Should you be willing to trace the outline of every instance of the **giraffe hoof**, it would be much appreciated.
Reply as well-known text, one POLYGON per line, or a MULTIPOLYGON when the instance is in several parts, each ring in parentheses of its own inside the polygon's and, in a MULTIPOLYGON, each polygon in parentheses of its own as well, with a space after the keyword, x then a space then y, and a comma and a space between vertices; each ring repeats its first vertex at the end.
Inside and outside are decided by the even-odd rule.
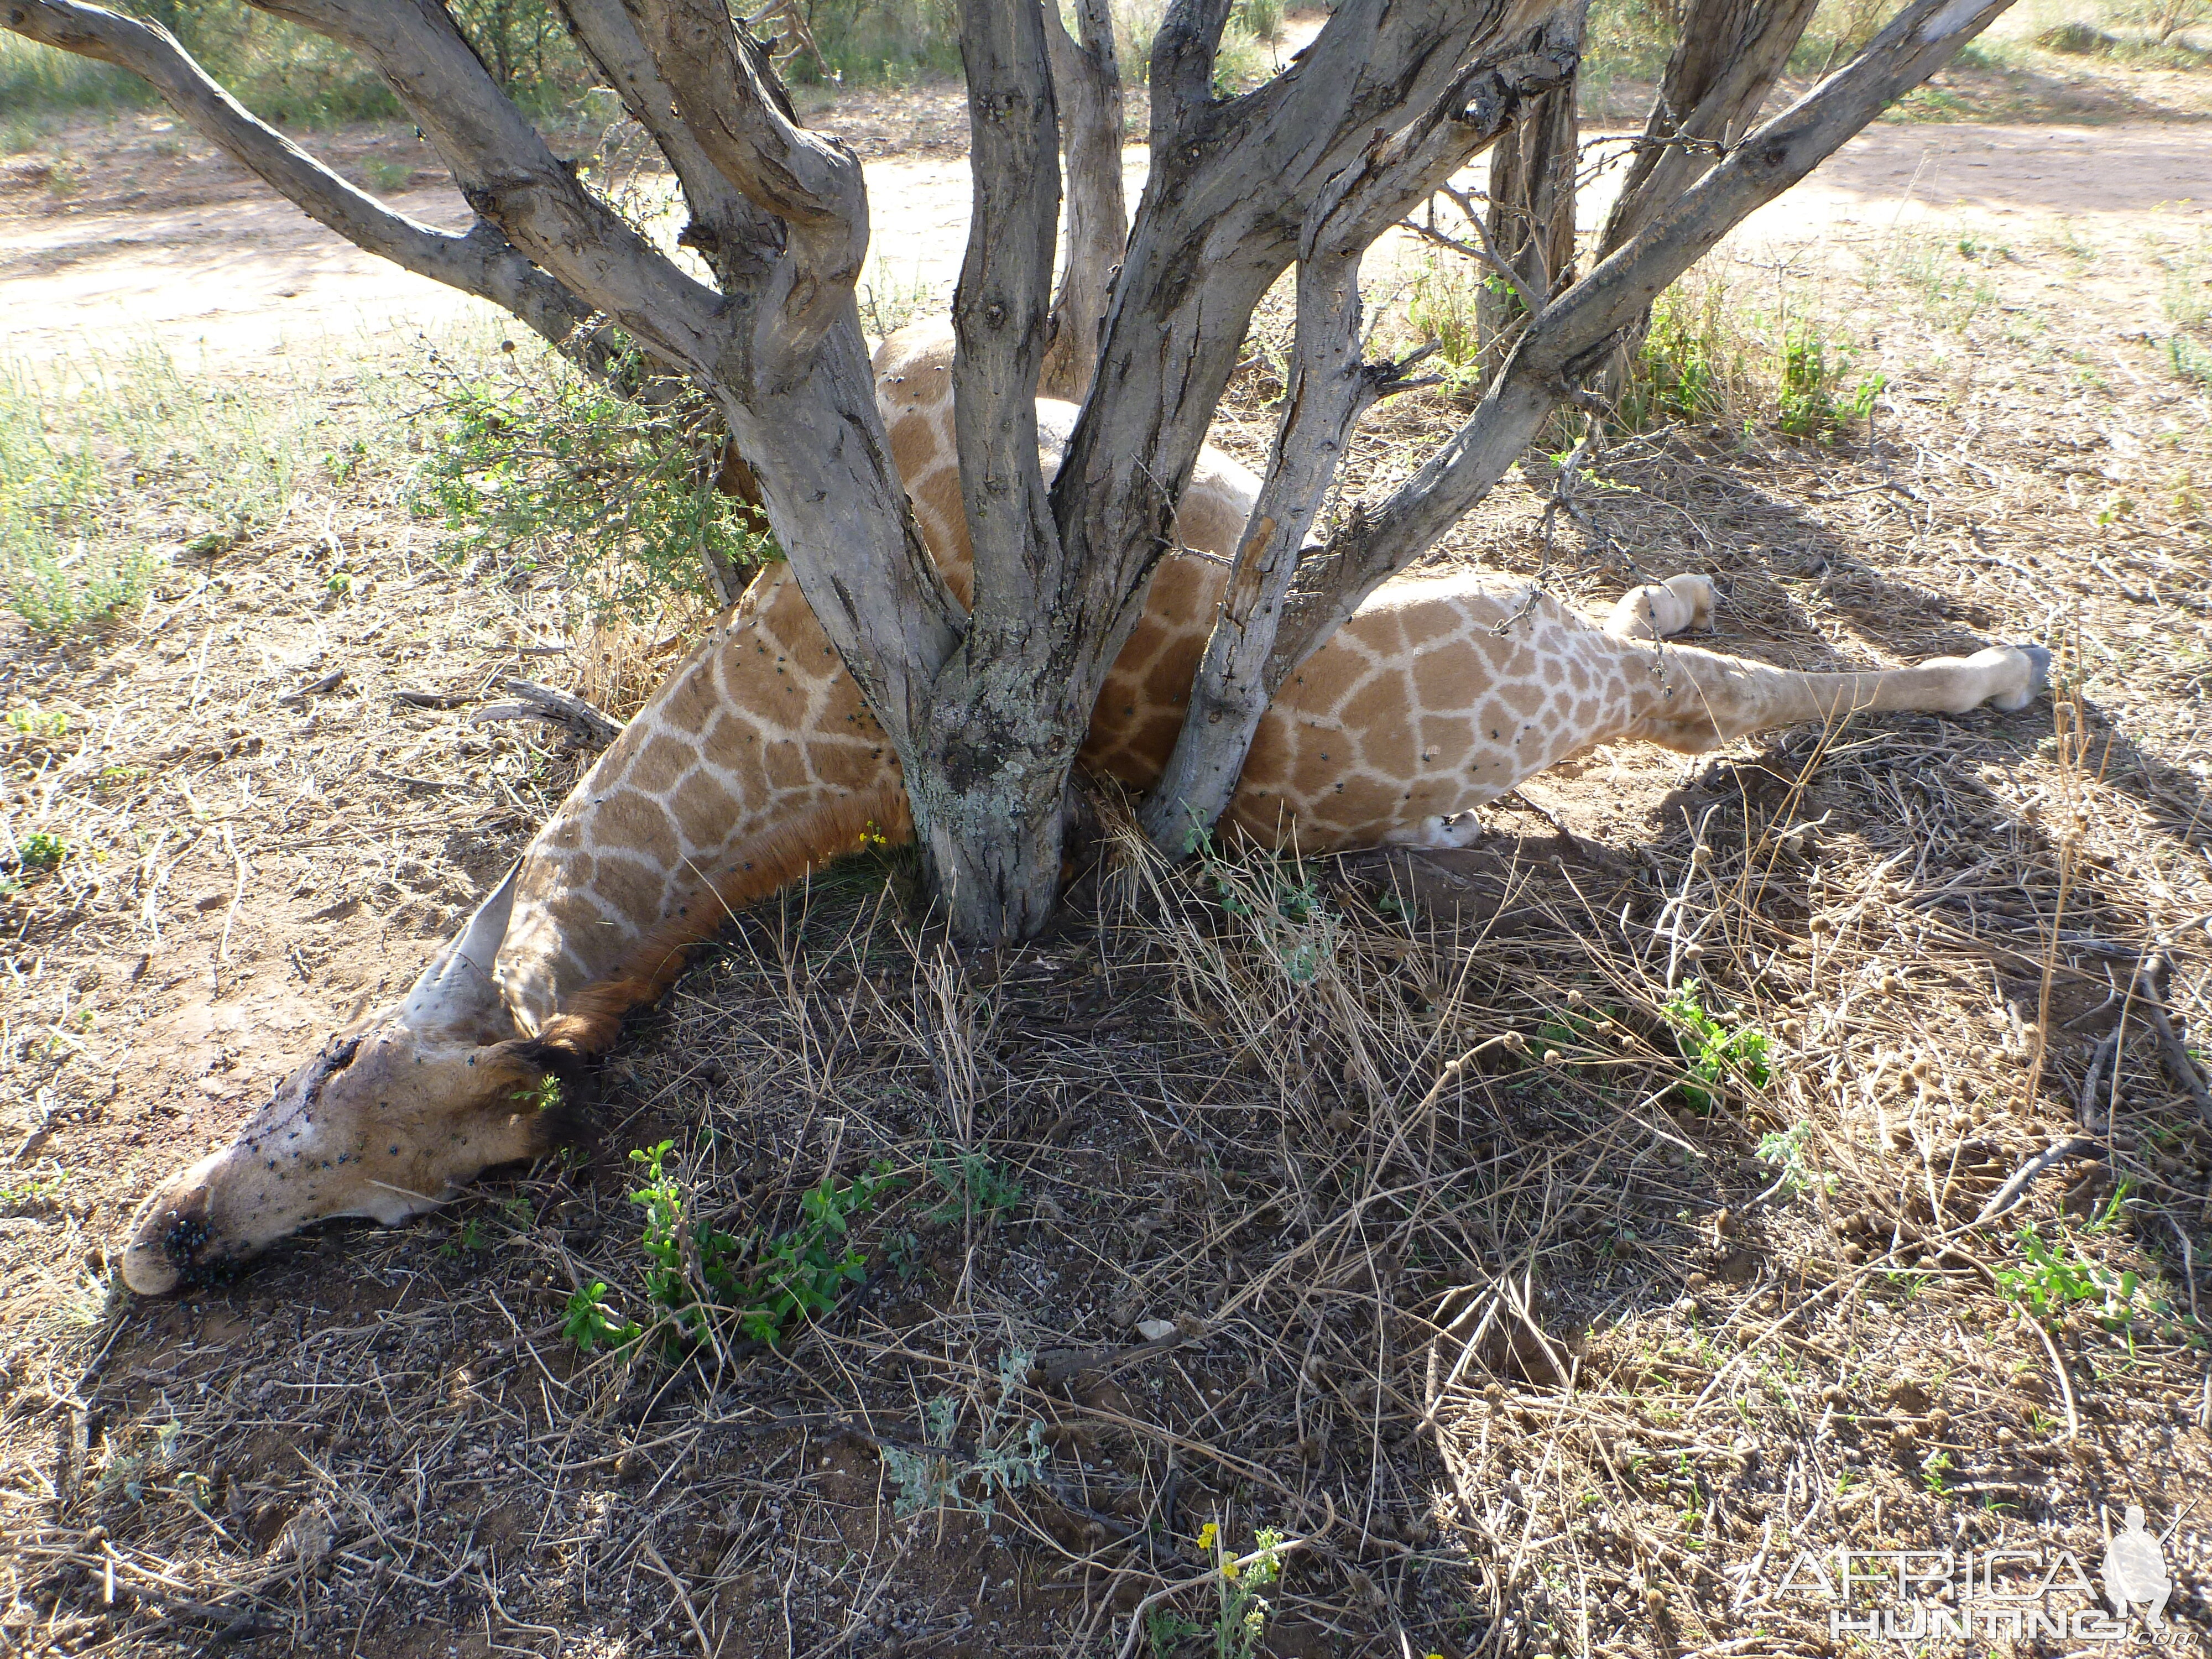
POLYGON ((2017 644, 2008 648, 2025 659, 2027 670, 2026 684, 2016 692, 2002 693, 1989 699, 1990 705, 2002 712, 2014 712, 2026 707, 2048 686, 2051 653, 2046 648, 2034 644, 2017 644))

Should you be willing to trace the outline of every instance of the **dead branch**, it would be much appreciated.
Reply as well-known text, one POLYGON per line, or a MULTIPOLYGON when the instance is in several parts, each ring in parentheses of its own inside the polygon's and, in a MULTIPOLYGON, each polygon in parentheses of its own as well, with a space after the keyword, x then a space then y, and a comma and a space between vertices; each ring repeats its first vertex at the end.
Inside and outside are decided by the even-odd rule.
POLYGON ((509 678, 502 683, 502 689, 518 695, 520 702, 495 705, 480 710, 471 717, 471 726, 514 719, 539 719, 568 726, 578 739, 592 747, 605 747, 621 735, 623 726, 570 694, 525 679, 509 678))

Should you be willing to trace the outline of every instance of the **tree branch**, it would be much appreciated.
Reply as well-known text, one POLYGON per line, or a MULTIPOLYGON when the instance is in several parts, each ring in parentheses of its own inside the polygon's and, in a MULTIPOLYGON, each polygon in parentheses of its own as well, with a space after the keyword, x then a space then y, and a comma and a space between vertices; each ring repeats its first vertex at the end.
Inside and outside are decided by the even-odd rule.
POLYGON ((858 158, 842 143, 799 127, 763 46, 737 30, 722 0, 624 0, 673 97, 684 122, 717 169, 760 211, 783 222, 789 236, 773 282, 753 302, 757 313, 738 343, 746 356, 738 378, 777 380, 802 373, 821 342, 852 307, 854 289, 865 262, 869 228, 866 190, 858 158))
POLYGON ((691 218, 678 243, 696 248, 712 266, 726 292, 759 284, 783 240, 780 224, 758 210, 723 176, 693 133, 676 116, 674 97, 619 0, 560 0, 561 9, 580 49, 621 98, 627 113, 650 136, 679 182, 691 218))
POLYGON ((258 9, 289 19, 362 53, 374 64, 455 176, 469 204, 538 265, 613 319, 663 361, 702 374, 716 360, 729 331, 718 295, 690 276, 605 204, 592 196, 491 78, 442 5, 417 4, 410 0, 250 0, 258 9))
POLYGON ((970 230, 953 304, 955 422, 964 503, 974 555, 977 619, 993 612, 1006 623, 1027 624, 1041 597, 1039 578, 1059 563, 1060 545, 1041 471, 1035 398, 1047 341, 1059 206, 1058 126, 1041 8, 1036 0, 963 0, 960 34, 968 80, 974 198, 970 230))
POLYGON ((1631 240, 1658 210, 1705 173, 1717 155, 1738 140, 1764 101, 1814 15, 1819 0, 1692 0, 1647 121, 1644 142, 1638 145, 1601 237, 1596 257, 1602 259, 1631 240))
POLYGON ((1211 44, 1220 30, 1216 0, 1178 0, 1153 51, 1153 161, 1113 295, 1094 384, 1052 488, 1062 538, 1080 550, 1081 580, 1062 594, 1055 613, 1096 643, 1097 659, 1076 664, 1092 692, 1139 616, 1154 561, 1172 544, 1172 515, 1241 348, 1254 307, 1297 253, 1305 212, 1330 180, 1359 161, 1382 134, 1405 125, 1407 111, 1426 109, 1476 61, 1494 69, 1524 52, 1550 16, 1581 17, 1583 0, 1565 0, 1535 13, 1498 0, 1343 0, 1312 45, 1265 87, 1226 102, 1211 98, 1211 44))
POLYGON ((1370 243, 1507 128, 1520 108, 1571 83, 1579 62, 1581 16, 1578 10, 1553 18, 1532 50, 1499 64, 1473 64, 1419 117, 1333 179, 1308 210, 1301 234, 1294 357, 1277 436, 1192 692, 1174 752, 1140 812, 1145 830, 1168 856, 1181 856, 1225 807, 1272 690, 1263 678, 1303 546, 1361 412, 1401 381, 1403 365, 1366 365, 1361 361, 1359 264, 1370 243))
POLYGON ((1063 275, 1052 311, 1046 365, 1039 389, 1042 394, 1079 401, 1085 395, 1096 367, 1102 325, 1129 229, 1121 163, 1125 112, 1108 0, 1076 0, 1081 43, 1069 37, 1055 3, 1043 6, 1056 102, 1060 112, 1066 203, 1063 275))
POLYGON ((1641 232, 1550 305, 1529 327, 1480 406, 1454 436, 1376 510, 1355 510, 1325 547, 1304 560, 1265 674, 1271 694, 1386 578, 1411 564, 1487 494, 1527 447, 1546 416, 1601 359, 1617 331, 1642 314, 1662 292, 1753 211, 1798 181, 1898 97, 1925 80, 2012 3, 2010 0, 1913 0, 1857 58, 1748 137, 1698 183, 1656 212, 1641 232))
POLYGON ((465 235, 442 232, 399 214, 362 191, 248 112, 198 65, 165 28, 76 0, 0 0, 0 24, 37 42, 125 69, 144 79, 198 131, 325 228, 410 271, 497 304, 556 346, 568 343, 592 308, 515 250, 494 224, 483 220, 465 235))

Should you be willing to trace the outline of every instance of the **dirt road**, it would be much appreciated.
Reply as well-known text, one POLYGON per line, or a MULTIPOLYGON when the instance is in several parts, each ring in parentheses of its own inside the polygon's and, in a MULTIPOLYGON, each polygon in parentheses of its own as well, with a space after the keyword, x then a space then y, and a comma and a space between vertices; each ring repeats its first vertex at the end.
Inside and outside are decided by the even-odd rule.
MULTIPOLYGON (((252 183, 195 191, 191 205, 162 206, 164 185, 125 205, 53 198, 46 180, 21 167, 0 173, 0 361, 45 361, 159 342, 191 365, 306 349, 356 349, 362 342, 444 328, 472 313, 495 319, 492 310, 356 250, 252 183)), ((1799 248, 1841 242, 1926 216, 1987 222, 2006 236, 2073 219, 2109 227, 2150 216, 2206 223, 2212 212, 2212 127, 2142 124, 2093 127, 1881 125, 1861 135, 1797 190, 1753 217, 1737 234, 1737 244, 1799 248)), ((970 204, 965 161, 956 155, 919 155, 877 159, 866 164, 875 222, 870 282, 896 296, 948 295, 961 255, 970 204)), ((453 228, 466 224, 466 209, 445 188, 416 188, 395 195, 394 205, 428 222, 453 228)), ((1601 215, 1609 185, 1601 178, 1583 205, 1586 224, 1601 215)), ((1133 199, 1147 163, 1145 150, 1128 152, 1133 199)))

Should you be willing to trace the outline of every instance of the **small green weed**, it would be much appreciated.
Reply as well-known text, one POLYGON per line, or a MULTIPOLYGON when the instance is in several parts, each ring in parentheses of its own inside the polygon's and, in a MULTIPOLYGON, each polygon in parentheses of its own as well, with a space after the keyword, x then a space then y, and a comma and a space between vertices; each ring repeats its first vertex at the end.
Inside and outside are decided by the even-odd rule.
POLYGON ((1777 425, 1785 435, 1799 438, 1823 438, 1850 421, 1866 420, 1887 380, 1879 373, 1862 380, 1843 404, 1836 400, 1854 360, 1850 352, 1838 349, 1832 363, 1828 342, 1820 333, 1795 330, 1785 337, 1777 425))
POLYGON ((918 264, 911 275, 903 278, 896 273, 888 258, 878 257, 871 278, 859 285, 858 299, 864 330, 868 335, 881 338, 939 309, 933 285, 922 276, 918 264))
POLYGON ((1948 1495, 1948 1479, 1954 1462, 1948 1452, 1938 1450, 1922 1459, 1918 1474, 1923 1486, 1930 1493, 1941 1497, 1948 1495))
POLYGON ((544 1112, 558 1108, 562 1101, 562 1086, 557 1077, 548 1074, 528 1087, 514 1092, 512 1098, 520 1108, 535 1112, 544 1112))
POLYGON ((1017 1415, 1012 1407, 1036 1358, 1032 1350, 1008 1349, 997 1361, 998 1386, 984 1413, 972 1457, 961 1453, 952 1446, 959 1406, 951 1396, 937 1396, 922 1404, 923 1428, 930 1443, 916 1451, 887 1445, 881 1453, 885 1471, 897 1488, 893 1512, 902 1518, 938 1507, 991 1516, 1000 1498, 1010 1497, 1038 1480, 1049 1455, 1041 1421, 1017 1415))
POLYGON ((852 1218, 873 1208, 880 1195, 902 1184, 881 1167, 848 1183, 830 1176, 802 1195, 800 1224, 781 1234, 730 1235, 693 1218, 680 1182, 666 1164, 673 1142, 630 1152, 646 1182, 629 1196, 646 1213, 641 1243, 649 1261, 644 1275, 648 1298, 665 1311, 679 1342, 703 1338, 708 1317, 734 1312, 740 1332, 750 1339, 773 1343, 793 1321, 829 1311, 847 1286, 866 1281, 866 1256, 849 1236, 852 1218))
POLYGON ((1769 1082, 1768 1038, 1753 1027, 1728 1024, 1704 1006, 1699 980, 1684 981, 1661 1011, 1674 1032, 1689 1075, 1678 1085, 1686 1102, 1699 1113, 1711 1110, 1715 1094, 1731 1079, 1762 1088, 1769 1082))
POLYGON ((413 169, 405 163, 379 158, 371 158, 364 163, 363 173, 372 189, 380 192, 389 192, 404 187, 411 177, 413 169))
POLYGON ((931 1158, 927 1165, 929 1176, 948 1196, 923 1218, 931 1224, 939 1224, 956 1218, 972 1223, 980 1220, 987 1224, 1012 1213, 1024 1198, 1024 1188, 985 1154, 975 1151, 931 1158))
POLYGON ((1620 397, 1619 416, 1630 429, 1642 429, 1668 422, 1699 424, 1722 418, 1729 411, 1725 385, 1732 377, 1725 362, 1732 350, 1724 319, 1723 290, 1718 283, 1709 283, 1693 294, 1679 285, 1664 291, 1652 307, 1650 325, 1620 397))
POLYGON ((589 1354, 602 1348, 618 1349, 628 1346, 642 1334, 642 1328, 634 1322, 622 1319, 607 1304, 608 1286, 603 1282, 596 1281, 573 1292, 568 1300, 562 1334, 581 1352, 589 1354))
POLYGON ((1787 1129, 1771 1132, 1762 1137, 1756 1152, 1760 1161, 1780 1170, 1777 1184, 1783 1196, 1788 1197, 1816 1186, 1832 1191, 1838 1178, 1832 1175, 1817 1175, 1810 1170, 1804 1154, 1813 1129, 1809 1121, 1801 1121, 1787 1129))
POLYGON ((1442 374, 1455 394, 1477 397, 1482 390, 1480 313, 1487 297, 1507 308, 1504 314, 1510 319, 1522 309, 1510 285, 1496 275, 1480 272, 1462 258, 1431 258, 1413 278, 1407 303, 1408 325, 1437 349, 1430 366, 1442 374))
POLYGON ((1211 1625, 1198 1623, 1164 1609, 1156 1609, 1148 1616, 1146 1634, 1155 1659, 1164 1659, 1188 1638, 1209 1638, 1214 1659, 1248 1659, 1261 1651, 1271 1605, 1262 1592, 1281 1577, 1283 1534, 1273 1528, 1261 1528, 1255 1536, 1255 1550, 1242 1559, 1231 1554, 1224 1546, 1218 1524, 1209 1522, 1200 1528, 1197 1540, 1200 1551, 1213 1557, 1218 1607, 1211 1625))
POLYGON ((1194 836, 1193 848, 1224 914, 1239 921, 1291 986, 1310 986, 1335 956, 1343 926, 1297 860, 1255 857, 1236 860, 1224 860, 1210 836, 1194 836))
POLYGON ((5 716, 7 725, 25 736, 38 739, 56 739, 66 735, 70 723, 68 715, 61 710, 42 710, 36 702, 31 702, 19 708, 9 710, 5 716))
MULTIPOLYGON (((2023 1261, 1995 1269, 1999 1290, 2011 1300, 2045 1322, 2062 1317, 2077 1304, 2102 1303, 2098 1316, 2109 1328, 2118 1328, 2131 1320, 2139 1278, 2132 1269, 2117 1273, 2093 1264, 2076 1247, 2045 1242, 2033 1225, 2023 1228, 2016 1237, 2023 1261)), ((2114 1204, 2087 1231, 2098 1231, 2117 1214, 2118 1194, 2114 1204)))
POLYGON ((2178 335, 2168 338, 2167 351, 2172 371, 2177 378, 2207 389, 2212 389, 2212 352, 2188 337, 2178 335))
POLYGON ((49 832, 37 830, 26 836, 21 845, 20 860, 22 866, 28 869, 53 870, 70 856, 71 849, 64 839, 49 832))
POLYGON ((104 623, 143 606, 161 564, 143 549, 122 550, 80 544, 65 554, 34 545, 10 560, 0 549, 0 581, 4 581, 6 604, 38 633, 56 638, 83 627, 104 623))

